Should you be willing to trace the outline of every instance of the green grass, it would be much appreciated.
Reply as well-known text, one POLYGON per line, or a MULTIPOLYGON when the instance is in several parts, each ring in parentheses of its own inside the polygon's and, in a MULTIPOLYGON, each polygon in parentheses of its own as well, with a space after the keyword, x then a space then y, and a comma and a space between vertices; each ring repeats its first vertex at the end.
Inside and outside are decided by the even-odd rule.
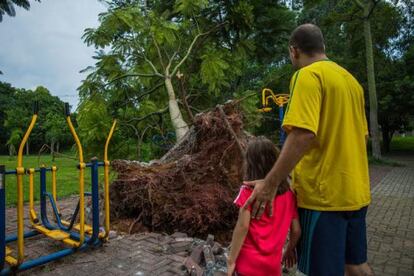
MULTIPOLYGON (((57 191, 58 199, 70 195, 79 193, 79 184, 78 180, 79 172, 76 166, 79 161, 69 158, 63 158, 65 157, 55 158, 54 163, 50 155, 33 156, 23 156, 23 164, 25 168, 38 168, 43 164, 47 167, 54 165, 58 167, 57 176, 57 191)), ((6 175, 6 206, 15 205, 17 201, 16 175, 6 175)), ((16 166, 16 157, 0 156, 0 164, 5 165, 7 170, 13 170, 16 166)), ((35 200, 39 200, 40 186, 39 179, 40 175, 36 172, 34 180, 34 196, 35 200)), ((90 172, 90 168, 85 168, 85 191, 91 191, 90 172)), ((28 176, 24 175, 24 200, 28 202, 29 194, 28 176)), ((51 191, 51 172, 47 172, 47 188, 50 193, 51 191)), ((101 185, 103 182, 103 168, 100 166, 99 173, 99 179, 101 185)))
MULTIPOLYGON (((409 154, 414 153, 414 136, 409 136, 403 137, 399 136, 397 137, 393 137, 393 138, 390 145, 390 152, 391 154, 395 153, 398 154, 403 153, 407 153, 409 154)), ((371 154, 371 141, 368 142, 369 160, 369 164, 376 165, 381 165, 398 167, 399 166, 404 166, 404 165, 391 159, 383 158, 379 160, 372 157, 371 154)), ((390 153, 381 152, 386 155, 390 153)))
POLYGON ((409 136, 403 137, 399 136, 397 137, 393 137, 393 138, 390 145, 391 151, 399 151, 410 152, 414 152, 414 136, 409 136))
POLYGON ((380 165, 387 166, 398 167, 402 167, 405 165, 396 161, 385 158, 377 159, 371 156, 368 157, 369 163, 371 165, 380 165))

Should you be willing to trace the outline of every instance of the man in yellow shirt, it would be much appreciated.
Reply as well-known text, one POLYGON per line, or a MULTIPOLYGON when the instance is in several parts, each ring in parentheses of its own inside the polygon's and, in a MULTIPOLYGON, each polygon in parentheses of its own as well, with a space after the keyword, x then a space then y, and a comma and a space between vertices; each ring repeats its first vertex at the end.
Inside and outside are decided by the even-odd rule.
POLYGON ((279 158, 266 178, 249 184, 255 185, 255 190, 245 206, 253 204, 252 217, 260 218, 267 205, 269 213, 274 213, 271 209, 273 199, 279 184, 293 169, 293 188, 296 192, 303 237, 298 247, 298 269, 309 276, 342 275, 373 275, 367 263, 366 216, 367 207, 371 201, 366 146, 366 138, 368 134, 364 105, 364 92, 358 81, 346 70, 327 58, 322 33, 316 25, 305 24, 296 28, 291 35, 289 49, 292 64, 297 70, 291 79, 290 90, 290 98, 283 123, 283 127, 288 135, 279 158))

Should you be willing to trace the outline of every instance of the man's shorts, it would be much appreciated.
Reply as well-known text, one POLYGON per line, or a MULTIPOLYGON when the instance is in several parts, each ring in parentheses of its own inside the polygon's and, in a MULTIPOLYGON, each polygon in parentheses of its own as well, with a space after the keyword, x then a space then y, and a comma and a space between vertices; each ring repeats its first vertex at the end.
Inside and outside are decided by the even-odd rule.
POLYGON ((344 275, 345 264, 350 264, 357 265, 367 262, 366 218, 367 206, 357 211, 316 211, 299 208, 299 217, 302 230, 302 235, 298 245, 298 269, 303 273, 309 276, 315 275, 319 276, 330 275, 328 276, 344 275))

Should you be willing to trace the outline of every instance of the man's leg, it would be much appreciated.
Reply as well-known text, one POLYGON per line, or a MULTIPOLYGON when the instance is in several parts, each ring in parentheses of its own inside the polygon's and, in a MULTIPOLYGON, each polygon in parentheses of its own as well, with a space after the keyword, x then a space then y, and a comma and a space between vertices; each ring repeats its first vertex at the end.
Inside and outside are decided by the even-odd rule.
POLYGON ((367 262, 367 248, 366 225, 366 220, 367 206, 357 211, 349 212, 346 245, 346 276, 370 276, 374 274, 367 262))
POLYGON ((298 246, 298 269, 303 273, 309 276, 319 276, 344 275, 345 271, 345 253, 346 237, 347 221, 341 212, 323 212, 309 210, 299 208, 299 214, 302 230, 301 240, 298 246))

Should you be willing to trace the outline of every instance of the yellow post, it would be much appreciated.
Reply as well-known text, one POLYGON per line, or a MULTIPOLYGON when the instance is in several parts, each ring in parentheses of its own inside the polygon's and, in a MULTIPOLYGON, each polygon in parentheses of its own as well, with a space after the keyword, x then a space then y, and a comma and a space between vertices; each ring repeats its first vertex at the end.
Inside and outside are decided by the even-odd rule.
POLYGON ((109 143, 113 135, 113 133, 115 129, 117 121, 115 119, 110 130, 110 131, 105 144, 104 155, 104 195, 105 217, 105 233, 104 237, 107 241, 109 235, 110 227, 110 211, 109 192, 109 167, 110 163, 108 159, 108 149, 109 143))
POLYGON ((56 166, 52 166, 51 168, 52 182, 52 195, 55 202, 55 204, 59 214, 60 214, 57 202, 57 191, 56 176, 57 168, 56 166))
POLYGON ((30 220, 32 224, 33 224, 37 223, 38 219, 37 220, 37 215, 34 209, 34 176, 35 170, 34 168, 30 168, 28 171, 29 175, 29 196, 30 220))
POLYGON ((79 234, 80 236, 79 241, 79 245, 82 245, 84 243, 85 231, 85 221, 84 198, 84 171, 86 164, 84 163, 82 146, 78 137, 71 121, 70 116, 69 106, 67 103, 65 106, 66 120, 77 146, 79 157, 79 197, 80 195, 79 202, 80 206, 79 219, 79 234))
POLYGON ((18 264, 22 263, 24 259, 24 221, 23 204, 24 200, 23 183, 23 176, 25 172, 23 165, 23 150, 25 145, 34 126, 37 119, 37 108, 36 108, 30 124, 28 129, 25 134, 20 144, 18 152, 16 172, 17 184, 17 227, 18 225, 17 233, 18 255, 18 264))

